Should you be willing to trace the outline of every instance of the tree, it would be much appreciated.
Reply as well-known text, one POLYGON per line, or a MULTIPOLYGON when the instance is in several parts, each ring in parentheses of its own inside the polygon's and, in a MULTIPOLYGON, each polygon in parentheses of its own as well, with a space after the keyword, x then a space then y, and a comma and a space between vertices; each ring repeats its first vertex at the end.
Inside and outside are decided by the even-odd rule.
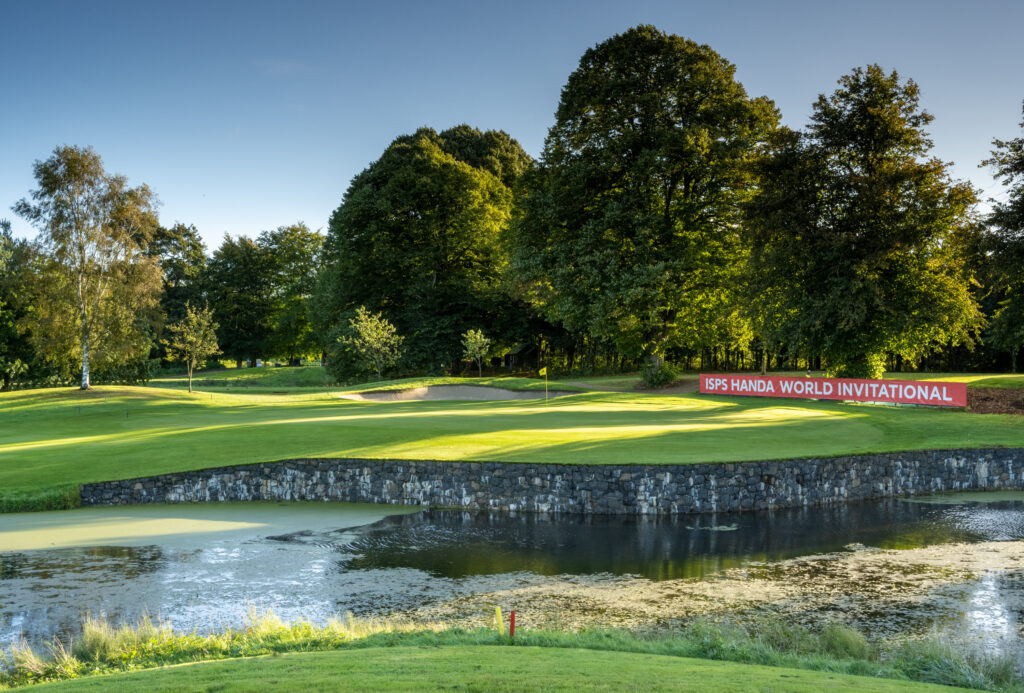
POLYGON ((297 365, 299 357, 320 352, 322 347, 313 331, 308 304, 315 287, 323 243, 323 237, 320 233, 312 231, 302 222, 288 226, 282 226, 275 230, 262 232, 257 242, 270 255, 273 278, 273 309, 270 348, 275 354, 286 357, 291 365, 297 365))
POLYGON ((529 164, 529 157, 509 135, 461 126, 440 133, 428 128, 395 139, 379 159, 354 178, 341 204, 331 217, 324 249, 325 259, 315 304, 321 332, 337 325, 358 305, 387 313, 407 339, 404 360, 410 365, 433 371, 453 365, 461 357, 461 335, 468 327, 501 323, 504 315, 518 307, 501 289, 501 276, 505 262, 500 236, 510 217, 513 194, 508 184, 529 164))
POLYGON ((919 108, 917 85, 871 64, 839 79, 839 88, 831 95, 817 98, 807 133, 779 131, 759 166, 759 193, 748 209, 747 229, 751 245, 749 298, 765 340, 824 356, 834 374, 861 377, 881 377, 887 353, 913 362, 930 350, 969 339, 982 319, 970 290, 972 279, 964 263, 963 246, 971 234, 970 212, 976 196, 968 184, 950 181, 946 163, 926 156, 932 144, 924 129, 933 117, 919 108))
POLYGON ((89 147, 58 146, 48 160, 34 162, 34 174, 39 187, 14 205, 14 210, 36 226, 40 233, 38 248, 43 261, 35 310, 25 318, 36 348, 56 362, 71 358, 81 359, 81 389, 89 388, 90 364, 111 365, 146 357, 151 340, 152 323, 160 291, 159 268, 143 251, 157 223, 154 197, 147 186, 128 188, 124 177, 105 173, 100 156, 89 147))
MULTIPOLYGON (((1024 345, 1024 136, 1006 141, 997 139, 993 141, 992 156, 981 164, 995 168, 995 175, 1008 189, 1005 201, 995 201, 987 222, 987 247, 991 253, 994 275, 991 289, 1004 294, 990 328, 991 341, 1011 353, 1011 369, 1016 373, 1018 353, 1024 345)), ((1020 125, 1024 129, 1024 119, 1020 125)))
POLYGON ((29 293, 31 258, 31 248, 27 242, 12 238, 10 221, 0 219, 0 391, 9 391, 16 379, 27 371, 34 354, 25 334, 18 326, 18 321, 23 318, 32 307, 29 293))
POLYGON ((185 309, 186 313, 182 320, 166 327, 171 337, 162 341, 166 349, 168 359, 184 361, 187 369, 189 393, 192 393, 192 381, 194 369, 206 360, 220 353, 216 337, 217 323, 213 321, 213 314, 208 305, 201 309, 195 309, 190 303, 186 303, 185 309))
POLYGON ((385 369, 396 364, 400 358, 404 338, 398 334, 396 328, 379 313, 371 313, 361 306, 356 310, 355 316, 348 322, 351 332, 350 336, 340 337, 339 341, 354 352, 356 356, 367 367, 375 371, 379 381, 382 377, 382 373, 385 369))
POLYGON ((470 329, 463 334, 463 357, 475 361, 478 366, 479 377, 482 377, 482 366, 483 360, 490 354, 491 340, 485 336, 481 330, 476 330, 470 329))
POLYGON ((234 239, 227 235, 208 263, 203 276, 203 286, 219 326, 218 341, 224 354, 236 360, 239 366, 244 359, 254 364, 257 358, 261 358, 273 351, 270 343, 274 321, 275 299, 275 278, 273 257, 267 249, 249 238, 241 237, 234 239))
POLYGON ((161 309, 167 322, 179 322, 186 314, 186 304, 198 305, 203 299, 202 277, 207 262, 206 247, 195 226, 176 223, 170 228, 158 227, 148 245, 145 252, 158 261, 163 274, 163 289, 161 297, 161 309))
POLYGON ((555 120, 546 140, 541 165, 525 178, 526 194, 514 222, 512 270, 535 305, 572 332, 586 332, 598 340, 609 339, 629 357, 646 356, 657 370, 671 347, 708 345, 734 312, 733 281, 744 252, 738 235, 738 209, 747 188, 746 163, 777 118, 773 105, 765 98, 751 99, 734 77, 734 67, 706 45, 640 25, 587 50, 563 89, 555 120))

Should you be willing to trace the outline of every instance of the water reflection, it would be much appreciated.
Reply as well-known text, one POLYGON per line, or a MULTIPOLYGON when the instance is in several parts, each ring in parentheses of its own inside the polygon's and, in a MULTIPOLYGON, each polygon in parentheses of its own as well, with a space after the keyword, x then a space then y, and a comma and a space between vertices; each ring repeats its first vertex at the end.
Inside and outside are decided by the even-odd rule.
MULTIPOLYGON (((938 505, 890 501, 880 503, 748 514, 660 518, 514 516, 435 511, 392 517, 359 529, 342 531, 336 514, 321 512, 303 516, 301 528, 279 524, 243 539, 199 537, 191 544, 178 535, 173 542, 143 546, 60 548, 0 553, 0 646, 23 635, 34 641, 76 635, 83 613, 104 614, 116 622, 148 614, 169 621, 176 629, 201 631, 240 625, 249 607, 272 608, 285 620, 304 618, 320 621, 349 610, 361 615, 413 608, 433 601, 550 582, 551 576, 605 573, 639 575, 656 580, 699 577, 727 568, 839 550, 853 542, 883 548, 908 548, 955 541, 1024 539, 1024 501, 1004 501, 990 504, 938 505)), ((984 638, 1011 639, 1019 636, 1024 577, 1006 572, 988 577, 962 595, 967 630, 984 638)))
POLYGON ((349 548, 356 555, 342 564, 347 569, 407 567, 450 578, 523 571, 544 575, 609 573, 641 575, 654 580, 702 577, 709 573, 758 561, 775 561, 807 554, 837 551, 854 542, 875 547, 903 549, 949 542, 1024 538, 1024 505, 1007 501, 993 504, 943 505, 887 501, 876 503, 743 514, 649 518, 549 516, 526 514, 515 516, 439 511, 389 518, 367 529, 349 548))

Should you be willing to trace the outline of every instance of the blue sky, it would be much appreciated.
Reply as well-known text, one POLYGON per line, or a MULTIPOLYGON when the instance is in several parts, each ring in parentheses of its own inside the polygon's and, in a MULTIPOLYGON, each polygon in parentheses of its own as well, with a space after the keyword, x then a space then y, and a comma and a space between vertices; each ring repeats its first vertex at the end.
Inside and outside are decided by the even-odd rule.
POLYGON ((161 221, 194 223, 213 250, 225 233, 251 235, 300 220, 323 229, 353 176, 377 158, 392 139, 426 124, 440 130, 462 122, 484 129, 506 129, 533 156, 539 155, 564 83, 586 49, 631 26, 646 22, 710 46, 733 63, 749 94, 774 98, 788 126, 803 127, 818 93, 831 93, 839 76, 873 61, 913 79, 922 87, 922 104, 937 118, 930 129, 938 157, 955 163, 954 176, 972 181, 990 197, 1003 190, 978 163, 989 154, 991 139, 1017 137, 1024 94, 1024 51, 1018 35, 1024 23, 1024 1, 765 2, 604 1, 488 2, 63 2, 52 0, 0 0, 0 217, 10 217, 17 235, 32 237, 34 230, 8 210, 34 187, 30 166, 60 144, 91 145, 103 156, 107 170, 150 185, 162 201, 161 221))

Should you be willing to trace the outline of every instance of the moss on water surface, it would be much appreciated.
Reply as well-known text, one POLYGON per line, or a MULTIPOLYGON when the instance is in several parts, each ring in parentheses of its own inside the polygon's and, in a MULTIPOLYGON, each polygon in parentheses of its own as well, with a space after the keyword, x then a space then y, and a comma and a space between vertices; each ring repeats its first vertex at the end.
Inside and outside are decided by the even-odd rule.
POLYGON ((142 546, 156 544, 163 546, 186 546, 193 549, 224 540, 236 541, 309 530, 316 527, 349 528, 370 524, 390 515, 406 514, 419 511, 418 507, 343 503, 252 502, 236 503, 145 505, 126 507, 94 507, 47 513, 7 514, 0 525, 0 552, 95 546, 142 546))

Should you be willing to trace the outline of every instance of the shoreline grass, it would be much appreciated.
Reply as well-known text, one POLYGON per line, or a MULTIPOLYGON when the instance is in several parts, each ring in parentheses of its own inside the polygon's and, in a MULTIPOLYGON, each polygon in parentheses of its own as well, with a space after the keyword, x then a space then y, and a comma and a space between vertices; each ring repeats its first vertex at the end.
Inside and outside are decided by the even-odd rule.
POLYGON ((519 630, 514 639, 496 628, 464 630, 439 624, 424 626, 378 619, 335 618, 322 626, 301 622, 286 624, 271 612, 250 612, 244 628, 205 635, 175 632, 167 625, 143 619, 134 626, 114 626, 104 619, 86 618, 80 639, 67 645, 55 639, 47 647, 45 656, 23 643, 14 647, 0 670, 0 686, 20 687, 28 684, 86 678, 198 662, 298 653, 406 648, 536 648, 559 651, 561 664, 568 665, 582 652, 615 652, 734 663, 885 679, 1019 693, 1023 689, 1010 659, 966 651, 936 637, 874 644, 854 629, 831 622, 816 632, 774 618, 745 626, 699 621, 676 631, 639 633, 620 630, 589 630, 576 632, 519 630))

